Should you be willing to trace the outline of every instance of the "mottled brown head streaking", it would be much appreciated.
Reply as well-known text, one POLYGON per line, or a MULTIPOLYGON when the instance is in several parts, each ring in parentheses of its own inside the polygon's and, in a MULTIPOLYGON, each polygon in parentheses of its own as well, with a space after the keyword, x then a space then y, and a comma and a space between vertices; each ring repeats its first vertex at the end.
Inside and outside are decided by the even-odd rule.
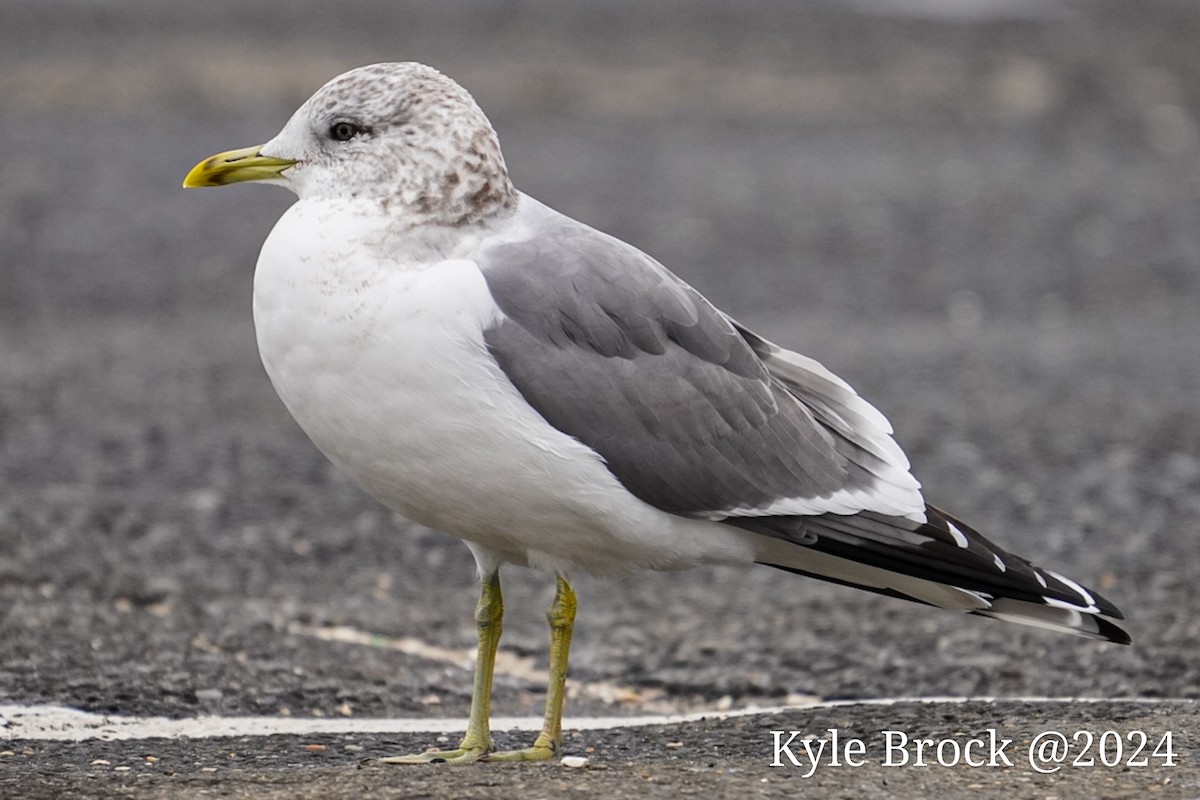
POLYGON ((516 192, 509 178, 495 132, 481 109, 463 88, 431 67, 415 63, 385 63, 355 69, 330 81, 301 106, 277 136, 261 148, 261 156, 297 161, 288 171, 289 185, 302 200, 312 197, 379 200, 413 223, 465 224, 509 211, 516 205, 516 192))

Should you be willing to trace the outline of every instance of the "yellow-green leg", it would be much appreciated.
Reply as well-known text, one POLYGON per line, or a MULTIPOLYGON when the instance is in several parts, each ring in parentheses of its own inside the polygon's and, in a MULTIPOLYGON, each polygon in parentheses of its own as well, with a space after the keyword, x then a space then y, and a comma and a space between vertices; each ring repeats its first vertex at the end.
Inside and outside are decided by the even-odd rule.
POLYGON ((488 761, 533 761, 551 759, 562 749, 562 713, 570 647, 576 610, 576 599, 574 591, 566 579, 560 576, 557 578, 555 598, 547 614, 551 635, 549 675, 544 717, 542 729, 531 747, 519 750, 495 752, 487 756, 488 761))
POLYGON ((380 759, 381 764, 413 764, 437 762, 458 763, 471 763, 485 757, 493 747, 489 724, 491 695, 495 657, 502 630, 503 603, 498 572, 482 579, 481 592, 475 615, 478 635, 477 659, 475 666, 471 707, 467 732, 456 750, 428 752, 380 759))
POLYGON ((503 605, 498 574, 483 578, 481 596, 475 612, 479 639, 470 716, 466 734, 456 750, 436 751, 379 759, 382 764, 413 764, 437 762, 460 764, 482 760, 495 761, 534 761, 550 759, 560 751, 562 742, 562 711, 565 694, 565 685, 576 606, 575 593, 565 578, 557 577, 555 598, 547 614, 551 632, 549 678, 542 730, 531 747, 520 750, 493 752, 489 726, 490 702, 495 656, 502 629, 503 605))

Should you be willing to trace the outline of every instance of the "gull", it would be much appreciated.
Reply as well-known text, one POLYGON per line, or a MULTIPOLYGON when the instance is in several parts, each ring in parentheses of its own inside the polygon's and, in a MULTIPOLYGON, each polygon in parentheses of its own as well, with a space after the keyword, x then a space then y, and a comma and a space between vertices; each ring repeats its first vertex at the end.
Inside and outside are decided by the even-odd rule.
POLYGON ((569 574, 620 575, 643 570, 681 570, 704 564, 761 564, 926 605, 1119 643, 1130 643, 1117 608, 1090 588, 1005 551, 956 517, 927 503, 886 418, 831 370, 753 333, 641 250, 551 209, 513 187, 492 125, 467 91, 432 68, 414 63, 383 63, 347 71, 318 90, 267 144, 210 156, 186 175, 185 188, 257 181, 283 186, 298 196, 263 244, 254 277, 253 312, 262 364, 285 406, 319 449, 365 491, 404 517, 463 539, 476 561, 481 590, 476 612, 478 651, 467 731, 458 748, 382 759, 389 763, 543 760, 561 751, 564 686, 576 605, 569 574), (505 563, 531 567, 555 575, 556 593, 549 611, 549 677, 543 726, 531 748, 497 752, 489 728, 491 682, 503 615, 499 570, 505 563))

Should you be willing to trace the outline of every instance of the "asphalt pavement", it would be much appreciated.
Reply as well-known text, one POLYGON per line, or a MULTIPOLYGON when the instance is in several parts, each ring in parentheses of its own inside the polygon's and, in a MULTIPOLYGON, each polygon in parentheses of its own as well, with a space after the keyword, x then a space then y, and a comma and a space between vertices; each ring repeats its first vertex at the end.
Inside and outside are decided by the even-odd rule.
MULTIPOLYGON (((205 155, 270 139, 298 104, 333 74, 373 60, 424 60, 464 83, 496 124, 516 185, 551 205, 645 249, 752 328, 827 364, 888 415, 929 497, 1011 550, 1099 589, 1126 612, 1135 644, 1124 648, 942 613, 761 568, 580 581, 568 719, 796 705, 794 712, 569 734, 566 749, 590 764, 389 771, 362 761, 427 744, 428 736, 263 736, 109 742, 23 739, 15 725, 1 726, 0 797, 535 797, 568 790, 582 797, 792 795, 814 785, 830 796, 1199 797, 1200 597, 1195 580, 1200 492, 1200 6, 1184 1, 1027 3, 1020 0, 855 0, 851 2, 551 2, 176 3, 7 0, 0 12, 0 562, 0 705, 51 704, 122 717, 461 718, 467 713, 475 588, 472 559, 460 542, 394 517, 337 474, 290 420, 259 366, 248 304, 256 250, 291 197, 259 186, 183 193, 182 174, 205 155), (1178 764, 1097 765, 1044 774, 1029 767, 883 767, 883 730, 936 739, 1007 733, 1019 749, 1047 730, 1173 735, 1178 764), (823 738, 831 727, 867 742, 866 766, 772 769, 771 729, 823 738), (810 706, 813 699, 1090 698, 1079 706, 1028 702, 810 706)), ((516 568, 504 573, 507 614, 496 714, 538 714, 551 580, 516 568)))

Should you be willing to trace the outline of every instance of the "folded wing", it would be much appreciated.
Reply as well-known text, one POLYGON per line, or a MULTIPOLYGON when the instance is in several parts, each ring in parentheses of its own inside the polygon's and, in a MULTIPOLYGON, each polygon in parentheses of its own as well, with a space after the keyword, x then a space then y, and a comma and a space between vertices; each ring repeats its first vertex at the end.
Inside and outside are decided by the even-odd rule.
POLYGON ((786 570, 936 606, 1127 644, 1119 610, 1092 590, 1010 554, 945 512, 927 505, 884 416, 818 362, 770 343, 717 310, 693 289, 639 250, 546 209, 528 238, 492 243, 481 251, 477 261, 501 314, 485 332, 485 343, 514 387, 550 424, 595 450, 628 492, 664 512, 724 522, 754 534, 760 562, 786 570))

